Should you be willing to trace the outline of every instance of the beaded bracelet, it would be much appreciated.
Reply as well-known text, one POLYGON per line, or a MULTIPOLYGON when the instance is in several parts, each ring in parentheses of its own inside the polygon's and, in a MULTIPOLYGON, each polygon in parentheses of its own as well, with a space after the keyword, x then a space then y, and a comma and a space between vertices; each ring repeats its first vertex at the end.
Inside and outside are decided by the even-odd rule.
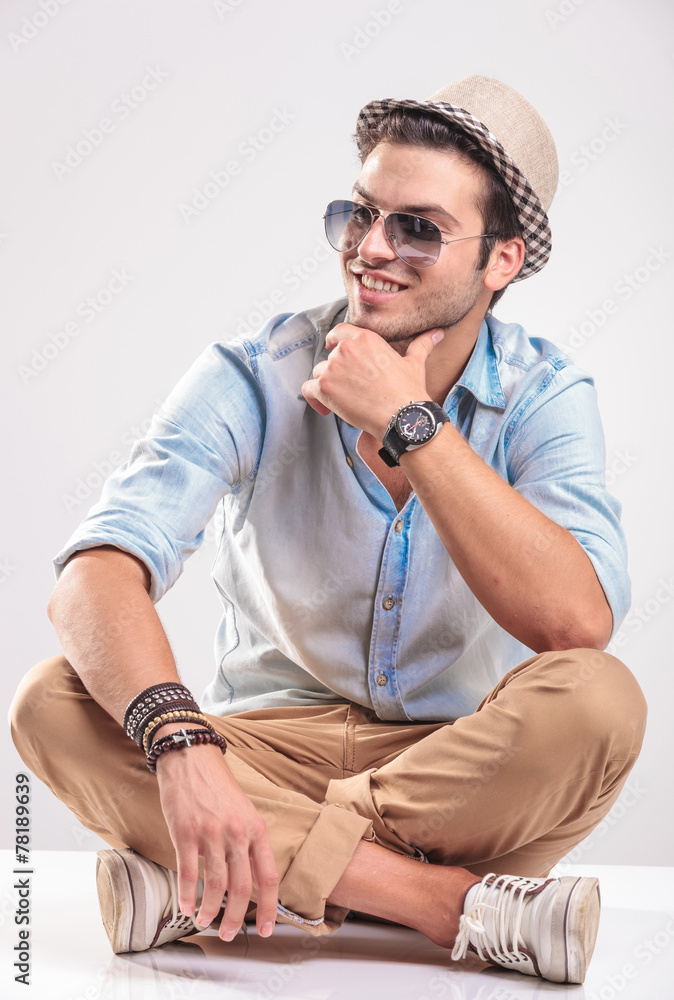
POLYGON ((198 713, 202 712, 199 706, 195 701, 173 701, 142 713, 137 719, 132 737, 139 746, 142 746, 143 736, 148 727, 154 719, 169 712, 187 712, 192 711, 198 713))
POLYGON ((129 737, 133 739, 140 717, 147 714, 155 709, 159 709, 166 706, 171 702, 195 701, 193 695, 184 685, 174 682, 164 682, 146 688, 133 698, 126 708, 124 716, 124 727, 129 737))
POLYGON ((156 775, 156 767, 158 758, 162 754, 173 750, 177 750, 201 744, 213 744, 219 747, 224 756, 226 752, 227 744, 224 737, 212 730, 197 729, 182 730, 161 738, 152 745, 147 756, 147 768, 156 775))
POLYGON ((142 736, 142 748, 147 755, 151 746, 153 734, 164 725, 169 723, 184 722, 193 724, 199 723, 211 731, 212 727, 208 720, 201 712, 185 711, 170 711, 156 717, 149 723, 142 736))
POLYGON ((185 716, 186 721, 202 721, 207 724, 199 705, 193 702, 173 703, 155 710, 144 717, 139 723, 134 737, 135 741, 141 748, 145 748, 149 731, 155 728, 163 722, 175 719, 179 716, 185 716))

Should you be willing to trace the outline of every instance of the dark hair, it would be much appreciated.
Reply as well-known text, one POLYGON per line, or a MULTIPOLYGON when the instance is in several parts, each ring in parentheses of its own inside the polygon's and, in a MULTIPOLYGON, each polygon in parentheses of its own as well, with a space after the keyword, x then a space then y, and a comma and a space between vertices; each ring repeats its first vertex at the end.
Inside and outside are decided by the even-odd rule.
MULTIPOLYGON (((478 271, 484 269, 497 240, 507 240, 523 235, 514 203, 503 180, 496 170, 491 159, 481 146, 466 133, 435 113, 414 109, 393 109, 371 126, 359 119, 355 137, 361 164, 379 143, 386 142, 452 152, 478 166, 483 177, 483 184, 475 204, 482 218, 485 232, 499 234, 482 240, 477 266, 478 271)), ((506 290, 506 286, 493 294, 488 308, 490 312, 506 290)))

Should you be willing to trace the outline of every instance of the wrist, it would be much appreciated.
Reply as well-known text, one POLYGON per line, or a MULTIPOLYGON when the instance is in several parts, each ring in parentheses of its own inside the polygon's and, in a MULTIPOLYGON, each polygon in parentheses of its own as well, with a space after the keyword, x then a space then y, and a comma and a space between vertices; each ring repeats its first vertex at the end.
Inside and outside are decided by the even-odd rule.
POLYGON ((227 745, 225 738, 209 726, 209 728, 186 729, 182 728, 177 732, 163 736, 152 743, 147 756, 147 767, 152 773, 157 774, 157 764, 161 757, 176 751, 184 752, 198 746, 205 745, 213 745, 218 748, 223 755, 226 753, 227 745))
POLYGON ((194 753, 194 747, 185 748, 178 751, 166 752, 157 755, 153 763, 154 772, 157 776, 163 771, 167 773, 172 770, 183 772, 194 768, 201 770, 204 765, 204 755, 209 757, 209 750, 216 753, 219 758, 226 764, 225 756, 217 744, 204 743, 199 745, 194 753), (174 763, 165 763, 170 760, 174 763))
POLYGON ((378 414, 376 428, 371 432, 373 437, 383 444, 383 440, 392 423, 396 418, 401 409, 415 399, 428 399, 427 395, 421 395, 413 396, 408 392, 403 395, 394 398, 392 402, 387 401, 381 408, 381 413, 378 414))

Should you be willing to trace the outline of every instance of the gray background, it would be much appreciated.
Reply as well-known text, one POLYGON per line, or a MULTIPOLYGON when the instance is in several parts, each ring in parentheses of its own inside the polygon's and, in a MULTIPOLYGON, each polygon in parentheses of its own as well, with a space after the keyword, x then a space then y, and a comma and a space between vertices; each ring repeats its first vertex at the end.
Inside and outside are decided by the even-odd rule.
MULTIPOLYGON (((674 579, 671 524, 670 336, 664 306, 674 270, 671 199, 672 9, 667 0, 527 0, 468 3, 401 0, 397 3, 228 0, 221 2, 58 0, 5 1, 0 10, 3 157, 0 162, 3 365, 0 399, 4 445, 0 563, 0 609, 3 620, 3 696, 7 704, 24 671, 59 647, 44 609, 54 583, 50 560, 99 495, 103 475, 122 462, 158 405, 206 345, 258 326, 261 312, 293 311, 336 298, 343 292, 336 255, 324 259, 321 215, 328 200, 347 195, 358 169, 351 137, 359 108, 373 97, 426 97, 450 80, 473 73, 496 76, 522 92, 541 111, 558 143, 562 183, 550 213, 556 247, 546 271, 508 291, 495 314, 565 346, 596 379, 606 432, 609 482, 623 505, 633 583, 633 608, 613 647, 637 674, 651 706, 645 750, 611 816, 572 855, 577 863, 673 865, 669 704, 672 694, 670 641, 674 579), (188 220, 184 207, 234 158, 242 169, 188 220), (264 129, 279 110, 286 121, 270 142, 264 129), (115 271, 127 277, 116 295, 105 291, 115 271), (80 304, 98 295, 95 319, 80 304), (248 137, 258 135, 263 147, 255 153, 248 137)), ((185 682, 200 692, 214 670, 212 643, 220 607, 208 573, 214 552, 210 535, 159 608, 185 682)), ((93 849, 103 845, 34 779, 32 811, 34 848, 93 849)), ((0 799, 9 802, 20 761, 3 727, 0 799)), ((14 843, 9 809, 3 819, 0 847, 14 843)))

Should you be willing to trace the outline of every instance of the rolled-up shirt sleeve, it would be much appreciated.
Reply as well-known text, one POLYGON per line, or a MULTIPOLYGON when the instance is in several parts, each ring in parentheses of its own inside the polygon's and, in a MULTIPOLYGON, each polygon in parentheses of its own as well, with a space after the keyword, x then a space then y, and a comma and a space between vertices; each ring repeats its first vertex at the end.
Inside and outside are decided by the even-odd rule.
POLYGON ((205 527, 223 496, 236 489, 257 471, 265 424, 265 402, 242 344, 211 344, 172 391, 152 421, 147 436, 134 444, 129 460, 107 479, 100 498, 53 561, 57 580, 68 559, 77 551, 110 544, 141 559, 151 574, 150 597, 155 604, 179 578, 187 558, 202 544, 205 527))
POLYGON ((554 386, 528 402, 506 446, 507 464, 509 479, 514 488, 553 521, 569 530, 585 551, 592 563, 612 611, 614 634, 629 609, 631 594, 627 565, 627 546, 620 522, 621 504, 605 490, 606 455, 604 435, 594 386, 590 377, 578 378, 575 366, 570 367, 555 374, 554 386))

